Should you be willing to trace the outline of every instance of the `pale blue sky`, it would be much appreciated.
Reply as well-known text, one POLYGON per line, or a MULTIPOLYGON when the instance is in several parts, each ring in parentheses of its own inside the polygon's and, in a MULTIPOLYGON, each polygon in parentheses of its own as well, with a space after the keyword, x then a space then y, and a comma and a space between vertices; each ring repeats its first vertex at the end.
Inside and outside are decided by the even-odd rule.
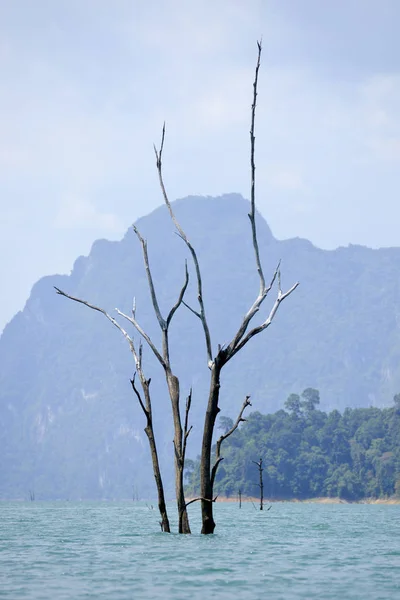
POLYGON ((258 206, 277 238, 303 236, 324 249, 352 243, 377 246, 400 245, 400 37, 400 1, 394 0, 120 0, 17 0, 0 2, 0 200, 1 204, 0 267, 0 330, 23 305, 35 280, 46 274, 69 272, 76 256, 88 253, 92 242, 100 236, 118 240, 134 220, 161 204, 151 143, 158 140, 163 119, 167 120, 168 132, 164 163, 165 175, 171 198, 195 194, 215 195, 235 191, 249 197, 249 112, 257 38, 263 34, 264 47, 257 121, 258 206))

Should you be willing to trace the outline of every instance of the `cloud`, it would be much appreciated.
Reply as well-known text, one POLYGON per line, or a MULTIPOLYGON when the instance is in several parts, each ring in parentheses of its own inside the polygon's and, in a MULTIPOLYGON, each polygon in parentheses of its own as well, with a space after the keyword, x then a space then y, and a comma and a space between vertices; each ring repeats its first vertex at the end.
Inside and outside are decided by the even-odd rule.
POLYGON ((67 196, 62 200, 57 214, 54 220, 54 227, 61 229, 90 229, 110 234, 121 233, 124 227, 117 215, 110 213, 100 212, 91 201, 73 196, 67 196))
POLYGON ((296 169, 284 168, 272 165, 268 169, 268 179, 271 185, 282 190, 295 192, 298 191, 305 191, 306 188, 304 180, 301 174, 296 169))
POLYGON ((302 236, 325 248, 347 243, 400 244, 397 230, 400 146, 400 43, 395 31, 400 11, 398 1, 385 0, 386 13, 378 0, 350 0, 345 3, 322 3, 315 0, 255 0, 251 3, 238 0, 191 2, 184 0, 152 0, 148 3, 100 0, 72 0, 54 3, 39 0, 24 3, 24 11, 15 3, 0 3, 0 201, 5 217, 0 225, 2 254, 15 256, 12 267, 0 264, 0 279, 9 281, 6 309, 10 316, 22 303, 30 289, 20 290, 20 283, 56 270, 67 272, 74 257, 83 254, 97 236, 117 237, 136 219, 162 202, 151 143, 158 141, 164 118, 168 124, 164 156, 164 176, 171 199, 197 193, 217 195, 231 190, 249 195, 249 128, 256 41, 263 33, 264 41, 256 123, 257 204, 277 237, 302 236), (377 221, 377 206, 383 217, 377 221))

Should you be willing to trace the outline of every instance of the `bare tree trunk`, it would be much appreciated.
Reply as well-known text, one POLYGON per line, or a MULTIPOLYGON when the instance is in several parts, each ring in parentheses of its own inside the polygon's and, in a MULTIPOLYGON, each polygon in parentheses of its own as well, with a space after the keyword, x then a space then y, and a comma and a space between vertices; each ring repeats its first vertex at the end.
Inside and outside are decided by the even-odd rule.
POLYGON ((215 528, 215 523, 213 519, 213 510, 212 503, 216 501, 216 497, 213 499, 213 491, 216 474, 219 466, 223 459, 221 455, 221 446, 224 440, 230 436, 238 427, 241 422, 245 421, 243 414, 247 406, 251 406, 250 397, 246 396, 236 421, 228 431, 220 436, 216 444, 215 461, 211 469, 211 456, 212 440, 216 417, 220 409, 218 406, 220 383, 220 371, 225 361, 225 354, 223 350, 219 349, 218 355, 211 370, 211 382, 209 402, 207 409, 203 440, 200 470, 202 510, 203 525, 202 530, 202 534, 212 534, 215 528))
POLYGON ((211 370, 211 376, 209 396, 204 425, 201 456, 200 477, 200 488, 202 500, 201 502, 202 518, 202 534, 213 534, 215 527, 215 523, 213 517, 213 480, 211 472, 211 460, 212 440, 215 423, 216 418, 220 410, 218 406, 220 386, 220 374, 221 368, 218 360, 215 360, 211 370))
POLYGON ((131 380, 131 384, 134 391, 144 412, 147 419, 147 424, 144 430, 148 438, 152 462, 154 478, 156 483, 158 498, 158 507, 161 518, 160 525, 163 532, 170 533, 170 526, 166 506, 162 479, 153 428, 151 401, 149 389, 150 380, 146 379, 141 368, 141 349, 140 351, 137 363, 137 368, 141 381, 141 383, 145 398, 145 403, 143 403, 140 394, 135 385, 135 377, 131 380))
POLYGON ((262 476, 263 470, 263 466, 262 468, 263 461, 261 457, 260 458, 259 462, 255 461, 251 461, 258 466, 259 474, 259 483, 258 485, 260 489, 260 509, 262 512, 263 508, 263 498, 264 500, 263 493, 263 488, 264 490, 263 481, 263 474, 262 476))
POLYGON ((178 525, 178 529, 179 533, 184 534, 190 534, 191 532, 184 494, 183 473, 184 469, 180 465, 177 471, 177 494, 178 518, 179 520, 178 525))
POLYGON ((158 506, 161 518, 161 522, 160 523, 162 531, 170 533, 170 528, 169 521, 167 513, 162 480, 159 465, 158 456, 155 443, 154 436, 152 428, 146 427, 145 432, 148 437, 152 461, 153 469, 154 476, 156 484, 158 496, 158 506))
MULTIPOLYGON (((179 533, 187 534, 191 533, 187 512, 184 491, 183 475, 184 467, 184 440, 181 422, 179 403, 180 394, 179 385, 179 381, 177 377, 173 375, 171 371, 167 368, 166 375, 171 401, 175 434, 173 442, 174 446, 175 462, 175 484, 179 523, 178 526, 179 533)), ((185 430, 187 426, 187 418, 185 424, 185 430)))

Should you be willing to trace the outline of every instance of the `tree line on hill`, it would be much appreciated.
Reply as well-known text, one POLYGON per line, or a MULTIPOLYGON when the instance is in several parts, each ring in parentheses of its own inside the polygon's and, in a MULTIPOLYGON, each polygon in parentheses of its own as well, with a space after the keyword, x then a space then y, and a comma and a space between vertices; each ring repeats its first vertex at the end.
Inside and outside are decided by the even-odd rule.
MULTIPOLYGON (((396 495, 400 498, 400 393, 394 397, 394 406, 390 408, 346 408, 342 415, 337 409, 327 413, 317 409, 320 400, 319 391, 309 387, 300 395, 291 393, 282 409, 272 414, 251 413, 244 424, 225 442, 222 461, 215 483, 215 490, 219 495, 228 497, 237 496, 239 489, 243 495, 254 496, 258 494, 258 472, 253 462, 262 457, 264 469, 263 476, 265 497, 273 499, 304 499, 323 496, 355 501, 367 498, 382 498, 396 495)), ((186 477, 188 494, 196 495, 198 491, 199 469, 198 461, 187 461, 186 477)), ((220 416, 219 427, 224 431, 231 427, 231 419, 220 416)))

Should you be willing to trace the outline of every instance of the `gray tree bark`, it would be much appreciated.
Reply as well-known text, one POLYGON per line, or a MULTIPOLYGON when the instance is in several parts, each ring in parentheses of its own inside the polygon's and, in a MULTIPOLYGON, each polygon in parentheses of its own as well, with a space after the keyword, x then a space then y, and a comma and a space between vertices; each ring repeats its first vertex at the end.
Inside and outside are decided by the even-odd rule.
POLYGON ((166 506, 164 491, 157 450, 153 426, 151 401, 149 389, 150 383, 150 379, 145 379, 142 372, 141 373, 140 378, 145 399, 145 403, 143 403, 140 394, 135 385, 135 376, 131 381, 132 388, 137 396, 140 404, 147 420, 147 424, 144 430, 148 438, 151 456, 153 470, 158 496, 158 507, 161 518, 160 524, 162 532, 170 533, 170 526, 166 506))

